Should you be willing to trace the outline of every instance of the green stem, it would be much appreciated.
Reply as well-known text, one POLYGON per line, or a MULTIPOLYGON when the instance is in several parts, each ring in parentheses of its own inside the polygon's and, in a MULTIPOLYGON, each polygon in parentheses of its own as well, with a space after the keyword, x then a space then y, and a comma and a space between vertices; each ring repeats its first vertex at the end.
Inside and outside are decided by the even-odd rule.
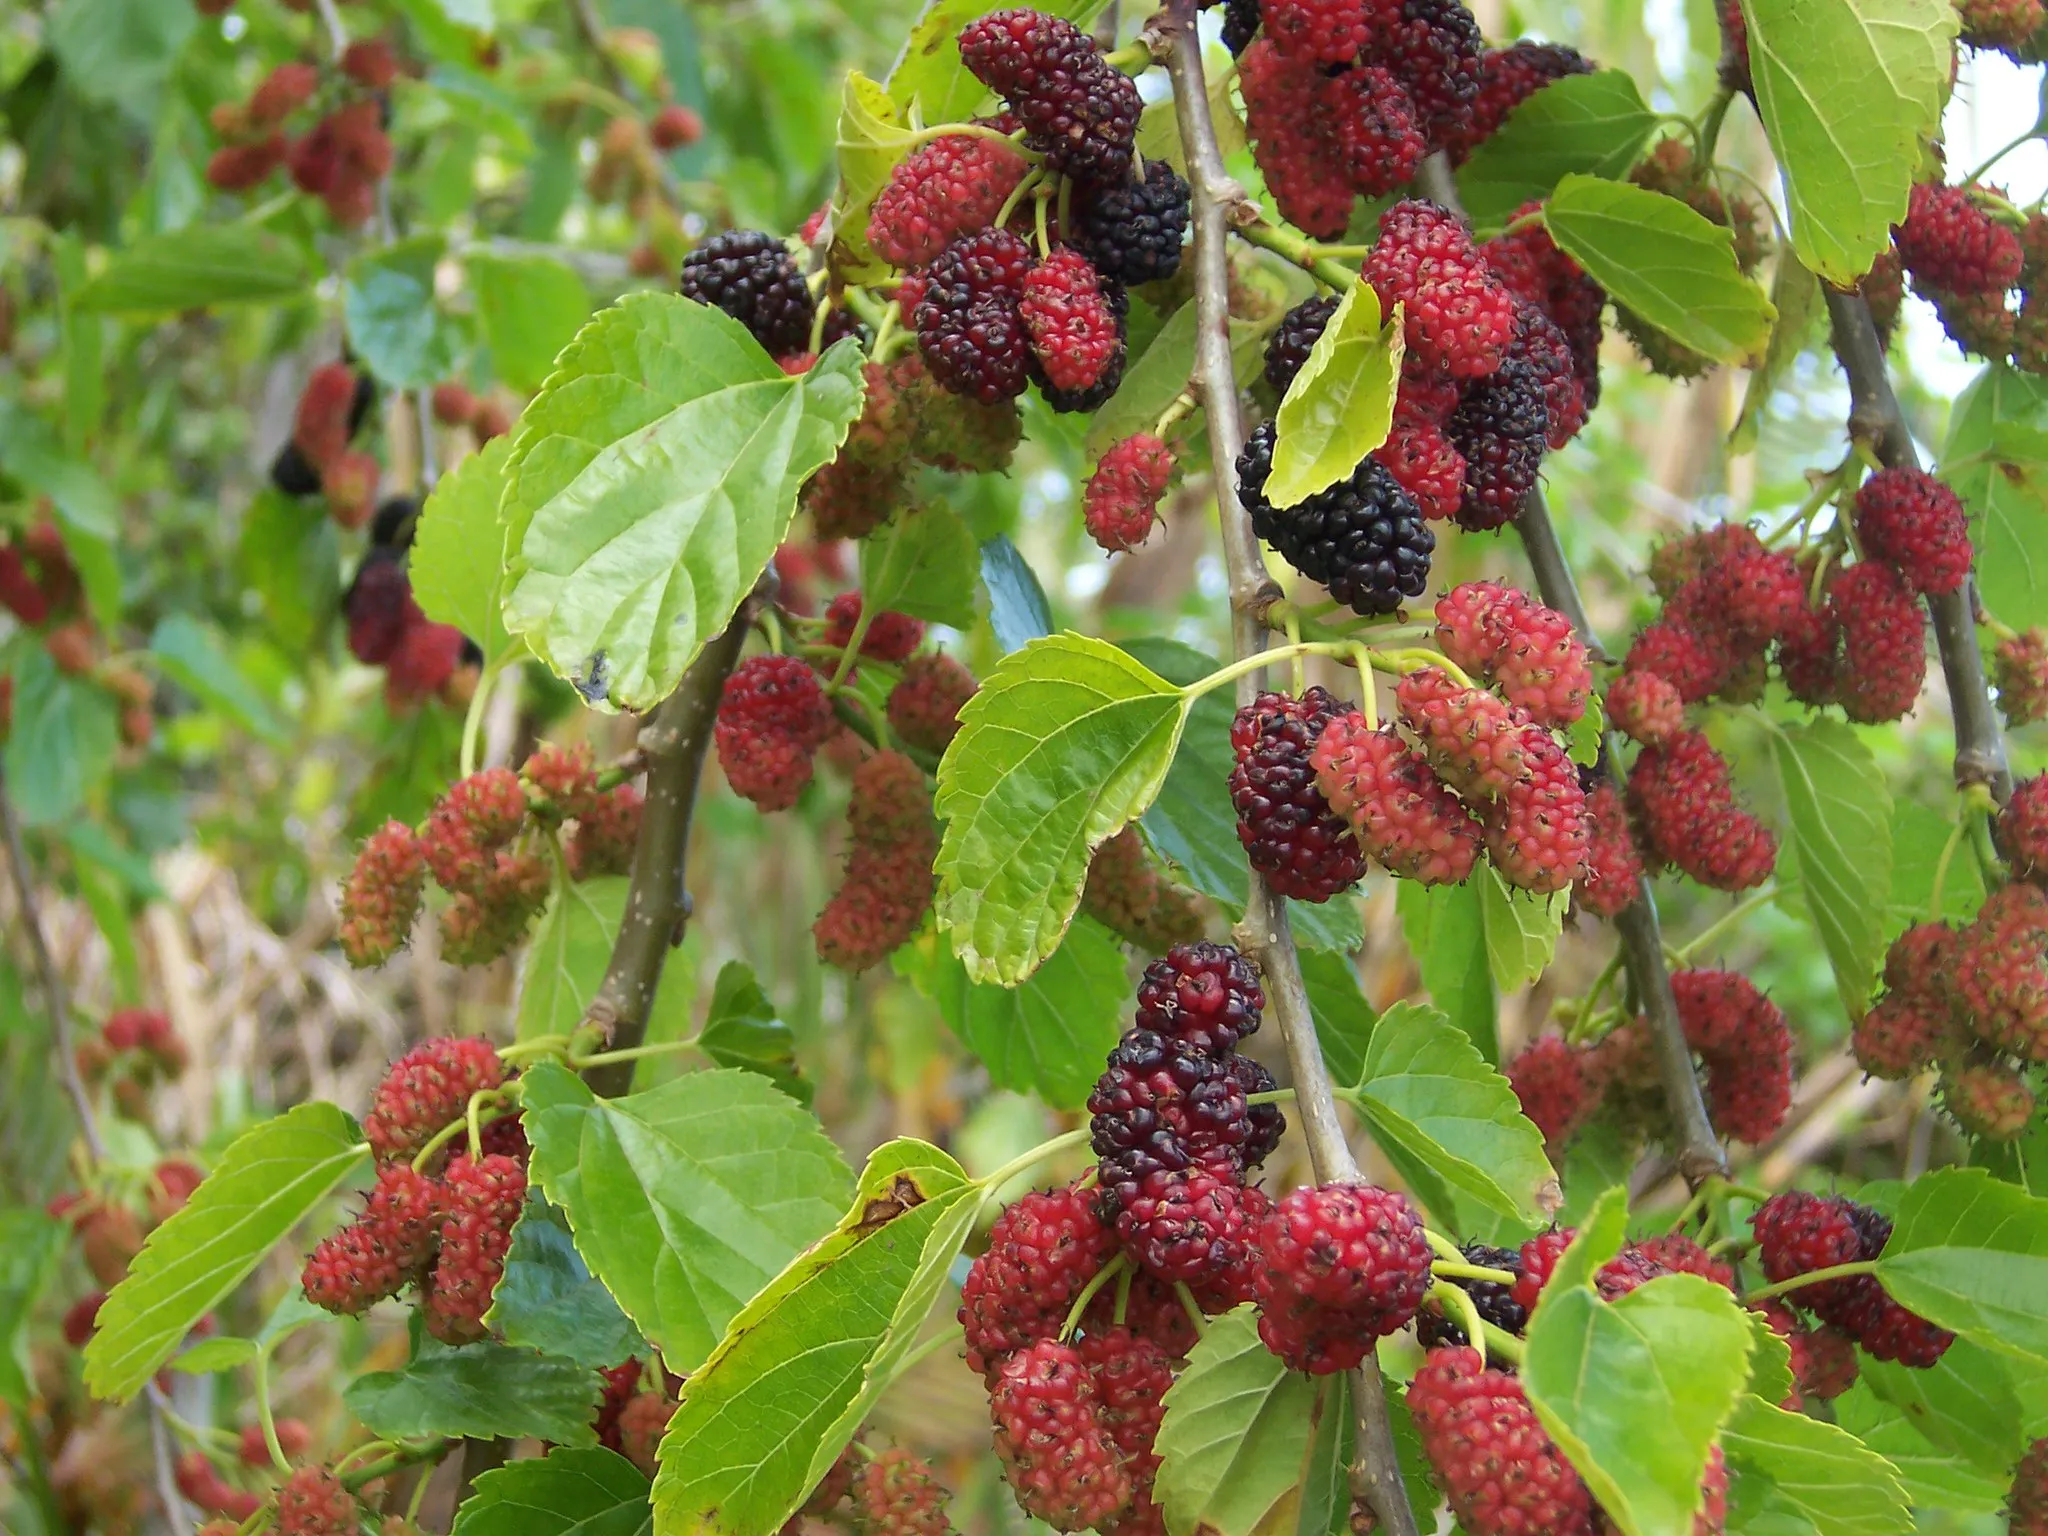
POLYGON ((1776 893, 1774 887, 1753 894, 1737 904, 1696 936, 1674 952, 1674 958, 1681 967, 1737 923, 1755 910, 1775 899, 1776 893))
POLYGON ((1061 1340, 1070 1337, 1088 1306, 1104 1286, 1121 1275, 1131 1265, 1128 1256, 1120 1251, 1093 1276, 1076 1298, 1064 1320, 1059 1333, 1061 1340))
POLYGON ((703 1051, 696 1036, 688 1039, 653 1043, 583 1056, 572 1056, 570 1064, 574 1070, 581 1072, 592 1067, 614 1064, 691 1051, 703 1051))
POLYGON ((1513 1285, 1517 1278, 1515 1273, 1491 1267, 1476 1265, 1461 1261, 1439 1260, 1432 1262, 1432 1274, 1447 1280, 1464 1279, 1489 1282, 1504 1285, 1513 1285))
POLYGON ((515 1081, 497 1089, 479 1091, 472 1099, 463 1116, 440 1128, 416 1156, 412 1165, 415 1171, 423 1171, 430 1160, 458 1136, 470 1133, 474 1147, 474 1138, 480 1131, 481 1126, 502 1117, 503 1110, 484 1119, 480 1117, 477 1100, 484 1099, 502 1105, 518 1095, 519 1083, 515 1081), (472 1130, 473 1120, 477 1129, 472 1130))
POLYGON ((1021 179, 1000 208, 993 227, 1000 229, 1007 227, 1008 221, 1023 198, 1034 190, 1045 173, 1041 167, 1035 167, 1021 179))
POLYGON ((1938 923, 1943 919, 1945 884, 1954 855, 1960 846, 1974 814, 1966 804, 1945 842, 1938 859, 1932 881, 1929 915, 1929 922, 1938 923))
POLYGON ((1168 431, 1193 411, 1196 403, 1192 394, 1184 388, 1155 422, 1152 435, 1163 442, 1168 431))
POLYGON ((1208 1322, 1187 1283, 1183 1281, 1175 1281, 1174 1289, 1189 1317, 1198 1339, 1206 1334, 1208 1322))
POLYGON ((1596 1008, 1618 974, 1625 960, 1625 950, 1619 947, 1599 975, 1583 1001, 1573 1023, 1567 1031, 1567 1039, 1575 1044, 1582 1040, 1596 1008))
POLYGON ((1465 1254, 1451 1239, 1425 1226, 1424 1231, 1425 1240, 1441 1261, 1461 1264, 1465 1262, 1465 1254))
POLYGON ((2022 147, 2037 136, 2038 125, 2035 125, 1999 149, 1963 179, 1962 185, 1971 186, 1978 182, 2009 154, 2022 147))
POLYGON ((1197 698, 1248 673, 1257 671, 1296 654, 1349 657, 1357 647, 1340 642, 1304 642, 1276 647, 1235 661, 1187 686, 1183 691, 1191 698, 1197 698))
POLYGON ((1093 1134, 1086 1126, 1050 1139, 1007 1163, 980 1181, 986 1191, 985 1198, 992 1195, 1019 1174, 1027 1171, 1065 1150, 1087 1144, 1093 1134))
POLYGON ((1857 1261, 1811 1271, 1743 1294, 1741 1300, 1745 1306, 1815 1284, 1831 1280, 1875 1275, 1876 1261, 1857 1261))
POLYGON ((1331 288, 1344 292, 1357 285, 1360 275, 1335 262, 1318 257, 1313 242, 1289 229, 1259 219, 1247 224, 1233 227, 1233 232, 1251 244, 1274 252, 1310 273, 1331 288))
POLYGON ((1487 1327, 1477 1308, 1476 1299, 1461 1287, 1446 1283, 1432 1285, 1432 1296, 1444 1310, 1456 1312, 1472 1347, 1479 1352, 1482 1366, 1486 1363, 1487 1349, 1487 1327))
POLYGON ((1695 130, 1695 177, 1702 176, 1714 160, 1720 135, 1735 94, 1731 88, 1721 87, 1710 102, 1695 130))
POLYGON ((291 1469, 277 1433, 269 1388, 268 1355, 265 1350, 259 1349, 252 1364, 253 1385, 260 1428, 274 1466, 281 1472, 288 1474, 291 1469))
POLYGON ((465 715, 459 755, 459 775, 466 778, 476 771, 484 712, 490 694, 500 674, 497 667, 488 665, 480 675, 465 715))

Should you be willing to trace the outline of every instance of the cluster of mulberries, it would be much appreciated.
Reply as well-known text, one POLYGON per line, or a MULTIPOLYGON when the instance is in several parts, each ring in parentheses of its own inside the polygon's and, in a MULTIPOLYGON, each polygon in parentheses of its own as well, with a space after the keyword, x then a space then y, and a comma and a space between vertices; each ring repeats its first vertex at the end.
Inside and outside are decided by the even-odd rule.
MULTIPOLYGON (((85 599, 84 587, 58 524, 46 514, 0 541, 0 605, 26 629, 37 631, 43 647, 61 673, 98 684, 118 704, 120 739, 131 747, 146 747, 154 736, 154 685, 148 676, 128 661, 110 657, 85 599)), ((12 719, 13 677, 0 677, 0 742, 5 740, 12 719)))
MULTIPOLYGON (((1418 1318, 1418 1331, 1430 1350, 1407 1388, 1406 1403, 1434 1481, 1442 1488, 1460 1527, 1476 1536, 1518 1536, 1537 1530, 1563 1536, 1593 1536, 1612 1527, 1607 1515, 1535 1414, 1518 1376, 1500 1364, 1490 1364, 1465 1339, 1462 1311, 1431 1302, 1418 1318)), ((1468 1262, 1507 1274, 1513 1282, 1456 1278, 1449 1282, 1468 1292, 1483 1322, 1510 1335, 1522 1334, 1558 1260, 1576 1233, 1556 1228, 1524 1243, 1519 1251, 1477 1246, 1465 1249, 1468 1262)), ((1677 1233, 1629 1244, 1595 1274, 1595 1292, 1610 1303, 1659 1276, 1688 1272, 1733 1291, 1735 1273, 1686 1235, 1677 1233)), ((1725 1522, 1727 1475, 1719 1447, 1713 1449, 1703 1478, 1702 1507, 1694 1521, 1695 1536, 1718 1536, 1725 1522)))
MULTIPOLYGON (((1386 209, 1363 269, 1386 313, 1402 304, 1407 344, 1389 437, 1349 481, 1291 508, 1273 508, 1263 493, 1273 447, 1270 426, 1258 429, 1239 462, 1240 490, 1258 528, 1295 566, 1365 612, 1383 612, 1420 593, 1434 540, 1415 520, 1453 519, 1469 530, 1496 530, 1512 520, 1538 480, 1544 456, 1576 436, 1597 396, 1603 292, 1536 226, 1477 245, 1456 217, 1426 202, 1408 200, 1386 209), (1365 607, 1331 581, 1332 575, 1365 592, 1365 607)), ((1295 306, 1269 340, 1264 375, 1276 394, 1285 395, 1336 306, 1318 297, 1295 306)))
POLYGON ((338 63, 337 77, 327 83, 325 110, 310 127, 294 135, 287 128, 324 90, 320 71, 308 63, 288 62, 274 67, 244 101, 218 103, 211 111, 210 124, 223 143, 209 161, 204 175, 210 184, 226 192, 250 192, 284 167, 298 190, 323 200, 336 223, 350 227, 362 224, 375 212, 377 183, 391 170, 394 150, 384 128, 389 107, 383 95, 399 74, 399 63, 388 42, 380 37, 352 42, 338 63))
POLYGON ((498 1090, 506 1081, 505 1067, 488 1040, 475 1036, 429 1040, 392 1064, 363 1120, 364 1134, 377 1160, 376 1178, 358 1218, 316 1245, 301 1274, 306 1299, 338 1315, 357 1315, 412 1284, 419 1288, 424 1325, 435 1338, 458 1345, 485 1336, 484 1323, 525 1198, 527 1146, 518 1116, 501 1116, 484 1124, 479 1148, 437 1153, 421 1167, 414 1166, 441 1132, 465 1119, 473 1096, 498 1090))
POLYGON ((292 435, 273 460, 269 472, 273 487, 293 498, 324 496, 330 515, 343 528, 357 528, 368 520, 374 503, 380 471, 375 455, 351 447, 367 421, 377 396, 373 379, 344 360, 318 366, 310 374, 296 405, 292 435))
POLYGON ((1172 881, 1150 852, 1137 828, 1128 825, 1094 850, 1082 898, 1082 909, 1139 950, 1154 955, 1199 939, 1205 925, 1196 896, 1172 881))
POLYGON ((90 1084, 111 1084, 117 1104, 127 1113, 142 1107, 150 1087, 183 1074, 189 1062, 189 1051, 167 1015, 155 1009, 123 1008, 109 1014, 96 1034, 88 1035, 73 1050, 81 1076, 90 1084))
POLYGON ((1245 1177, 1275 1148, 1285 1124, 1276 1108, 1248 1105, 1247 1096, 1272 1089, 1272 1078, 1234 1047, 1258 1027, 1264 998, 1250 964, 1232 948, 1200 943, 1176 948, 1148 967, 1140 984, 1136 1021, 1111 1056, 1088 1105, 1098 1165, 1096 1182, 1029 1194, 1005 1210, 963 1284, 960 1312, 968 1361, 988 1386, 997 1452, 1020 1507, 1059 1530, 1154 1536, 1163 1527, 1151 1498, 1162 1397, 1197 1337, 1182 1292, 1206 1311, 1223 1311, 1252 1298, 1260 1224, 1271 1204, 1245 1177))
POLYGON ((1882 993, 1855 1025, 1850 1042, 1860 1064, 1873 1076, 1904 1080, 1930 1068, 1938 1071, 1941 1103, 1972 1137, 2010 1141, 2026 1131, 2037 1104, 2029 1073, 2048 1058, 2048 899, 2040 885, 2048 871, 2048 776, 2021 783, 1997 822, 1998 837, 2017 878, 1988 897, 1971 922, 1958 929, 1937 921, 1910 926, 1890 945, 1884 964, 1882 993))
POLYGON ((1484 88, 1486 51, 1476 21, 1457 0, 1267 0, 1259 7, 1264 33, 1256 42, 1236 42, 1247 130, 1259 168, 1283 216, 1314 237, 1331 240, 1343 234, 1356 197, 1383 197, 1408 183, 1430 150, 1477 142, 1471 113, 1484 88))
POLYGON ((430 410, 436 422, 445 428, 468 428, 479 446, 508 432, 513 422, 504 406, 488 396, 479 396, 458 380, 448 380, 434 386, 430 396, 430 410))
POLYGON ((390 820, 366 840, 340 893, 340 943, 353 966, 381 965, 405 945, 422 906, 427 876, 452 899, 439 918, 442 954, 456 965, 480 965, 501 956, 517 943, 552 893, 552 876, 542 839, 569 824, 568 863, 575 880, 627 869, 642 806, 640 791, 627 783, 602 791, 588 749, 543 744, 517 773, 505 768, 483 770, 451 785, 418 829, 390 820))
MULTIPOLYGON (((1735 258, 1742 273, 1752 275, 1769 252, 1768 215, 1744 195, 1727 195, 1696 161, 1687 138, 1674 137, 1660 140, 1630 174, 1630 180, 1641 187, 1684 202, 1711 223, 1732 232, 1735 258)), ((1692 379, 1705 372, 1712 360, 1670 337, 1624 305, 1615 304, 1615 322, 1655 372, 1667 378, 1692 379)))
POLYGON ((1914 186, 1906 220, 1893 230, 1896 260, 1917 293, 1933 305, 1947 333, 1965 352, 2012 363, 2030 372, 2048 371, 2048 215, 2021 215, 1996 189, 1926 183, 1914 186))
POLYGON ((386 498, 371 522, 371 541, 341 601, 350 653, 359 663, 384 669, 386 705, 400 710, 434 697, 454 708, 466 707, 480 674, 481 650, 454 626, 427 619, 413 597, 407 565, 418 505, 411 497, 386 498))
MULTIPOLYGON (((1738 1140, 1759 1144, 1778 1132, 1789 1110, 1793 1084, 1793 1035, 1782 1011, 1740 974, 1714 970, 1682 970, 1672 974, 1671 983, 1685 1040, 1705 1072, 1704 1090, 1712 1120, 1721 1131, 1738 1140)), ((1644 1023, 1628 1022, 1595 1043, 1575 1046, 1554 1033, 1538 1036, 1504 1068, 1524 1112, 1552 1145, 1561 1145, 1601 1114, 1630 1131, 1655 1134, 1662 1102, 1644 1023)))
POLYGON ((1995 644, 1990 665, 2001 711, 2009 726, 2019 727, 2048 718, 2048 630, 2033 626, 2023 631, 2005 633, 1995 644))
POLYGON ((1167 444, 1152 433, 1137 433, 1116 441, 1103 453, 1082 492, 1084 525, 1092 538, 1108 553, 1127 551, 1144 542, 1158 518, 1158 509, 1172 481, 1175 457, 1167 444))
MULTIPOLYGON (((1781 1282, 1841 1265, 1871 1261, 1881 1256, 1892 1232, 1892 1222, 1875 1209, 1840 1196, 1824 1197, 1797 1191, 1775 1195, 1757 1211, 1752 1224, 1760 1264, 1770 1281, 1781 1282)), ((1920 1369, 1932 1367, 1946 1351, 1954 1336, 1897 1304, 1873 1275, 1856 1275, 1812 1282, 1785 1293, 1783 1300, 1849 1335, 1874 1358, 1920 1369)))
POLYGON ((1554 734, 1583 716, 1591 682, 1585 649, 1562 616, 1504 585, 1480 582, 1462 585, 1437 601, 1438 640, 1447 658, 1479 683, 1460 682, 1447 668, 1425 667, 1403 676, 1395 691, 1399 719, 1374 726, 1360 710, 1338 712, 1326 695, 1295 702, 1274 696, 1238 718, 1240 767, 1233 780, 1242 837, 1256 865, 1297 893, 1324 899, 1354 880, 1360 853, 1395 874, 1427 884, 1463 882, 1483 851, 1508 883, 1540 894, 1562 890, 1587 877, 1593 830, 1581 776, 1554 734), (1313 783, 1303 782, 1296 758, 1304 742, 1313 783))
MULTIPOLYGON (((1141 101, 1134 82, 1107 62, 1091 36, 1064 19, 1022 7, 983 15, 960 30, 957 47, 970 72, 1003 100, 1003 113, 940 134, 898 163, 872 204, 864 235, 873 252, 904 273, 895 293, 900 312, 918 338, 922 375, 998 424, 1014 420, 1011 404, 1033 383, 1056 411, 1093 411, 1118 388, 1126 359, 1126 286, 1174 276, 1188 219, 1188 185, 1164 162, 1144 163, 1134 152, 1141 101)), ((828 478, 831 503, 878 503, 895 487, 887 459, 855 448, 853 463, 828 478)), ((985 458, 981 443, 960 456, 935 443, 942 457, 985 458)), ((995 437, 1002 459, 1015 440, 1013 428, 995 437)), ((906 422, 897 437, 932 431, 932 425, 906 422)), ((843 529, 873 520, 832 518, 843 529)), ((966 435, 990 439, 978 425, 966 435)))

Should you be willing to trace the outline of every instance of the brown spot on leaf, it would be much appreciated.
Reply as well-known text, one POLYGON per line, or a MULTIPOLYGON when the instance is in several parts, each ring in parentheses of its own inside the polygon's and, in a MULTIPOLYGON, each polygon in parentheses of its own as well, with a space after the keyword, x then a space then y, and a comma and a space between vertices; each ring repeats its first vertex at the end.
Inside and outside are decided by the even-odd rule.
POLYGON ((861 1220, 854 1229, 856 1235, 867 1236, 926 1200, 926 1196, 909 1174, 898 1174, 892 1181, 887 1193, 870 1199, 863 1208, 861 1220))

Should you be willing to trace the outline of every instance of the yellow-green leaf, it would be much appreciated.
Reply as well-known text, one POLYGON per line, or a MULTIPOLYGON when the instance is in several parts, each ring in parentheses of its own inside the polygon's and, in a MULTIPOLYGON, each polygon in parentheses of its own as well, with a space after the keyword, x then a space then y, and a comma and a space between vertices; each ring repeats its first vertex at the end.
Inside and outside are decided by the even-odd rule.
POLYGON ((1404 349, 1400 306, 1385 325, 1373 286, 1360 281, 1344 296, 1282 400, 1277 415, 1273 467, 1265 492, 1275 507, 1290 507, 1350 476, 1367 455, 1387 441, 1404 349))

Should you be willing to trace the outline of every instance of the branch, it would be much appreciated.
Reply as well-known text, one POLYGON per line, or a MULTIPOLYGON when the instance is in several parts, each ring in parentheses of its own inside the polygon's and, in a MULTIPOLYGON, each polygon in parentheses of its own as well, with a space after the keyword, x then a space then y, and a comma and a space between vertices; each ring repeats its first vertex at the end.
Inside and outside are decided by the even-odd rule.
MULTIPOLYGON (((754 615, 772 593, 774 578, 766 574, 724 630, 704 647, 672 695, 657 708, 642 731, 640 744, 648 765, 644 809, 625 908, 605 975, 581 1022, 601 1028, 611 1049, 628 1049, 640 1045, 669 950, 679 943, 691 910, 685 883, 687 847, 701 773, 725 680, 733 670, 754 615)), ((630 1087, 635 1063, 628 1060, 594 1067, 587 1075, 592 1088, 605 1097, 618 1096, 630 1087)))
MULTIPOLYGON (((1614 919, 1632 986, 1644 1011, 1674 1134, 1677 1166, 1689 1187, 1696 1189, 1709 1177, 1727 1175, 1727 1159, 1707 1112, 1672 991, 1654 898, 1647 877, 1639 884, 1637 900, 1614 919)), ((1604 651, 1590 622, 1540 489, 1531 491, 1515 521, 1544 603, 1563 614, 1596 657, 1604 651)), ((1430 199, 1463 216, 1455 181, 1445 157, 1439 152, 1426 157, 1417 176, 1417 185, 1430 199)), ((1605 756, 1618 790, 1624 782, 1612 739, 1605 756)))
MULTIPOLYGON (((1953 593, 1927 599, 1951 705, 1955 739, 1954 778, 1958 788, 1985 784, 2001 804, 2011 796, 2012 778, 2000 723, 1987 688, 1975 629, 1974 579, 1953 593)), ((1919 468, 1919 459, 1887 371, 1884 349, 1866 301, 1859 292, 1839 290, 1823 282, 1835 353, 1848 379, 1852 402, 1848 425, 1853 441, 1868 445, 1885 466, 1919 468)))
MULTIPOLYGON (((1195 380, 1206 408, 1220 526, 1230 585, 1234 655, 1241 660, 1260 654, 1268 643, 1262 612, 1278 594, 1237 491, 1235 462, 1245 437, 1229 340, 1227 245, 1230 213, 1245 197, 1225 171, 1211 116, 1193 0, 1173 0, 1150 26, 1164 45, 1192 195, 1194 287, 1197 327, 1195 380)), ((1360 1172, 1343 1133, 1285 910, 1256 870, 1240 934, 1259 961, 1296 1090, 1296 1108, 1318 1181, 1357 1181, 1360 1172)), ((1416 1536, 1416 1525, 1399 1468, 1382 1377, 1376 1357, 1369 1354, 1352 1379, 1358 1426, 1354 1475, 1386 1536, 1416 1536)), ((1239 703, 1250 703, 1260 688, 1259 673, 1247 672, 1237 683, 1239 703)))

